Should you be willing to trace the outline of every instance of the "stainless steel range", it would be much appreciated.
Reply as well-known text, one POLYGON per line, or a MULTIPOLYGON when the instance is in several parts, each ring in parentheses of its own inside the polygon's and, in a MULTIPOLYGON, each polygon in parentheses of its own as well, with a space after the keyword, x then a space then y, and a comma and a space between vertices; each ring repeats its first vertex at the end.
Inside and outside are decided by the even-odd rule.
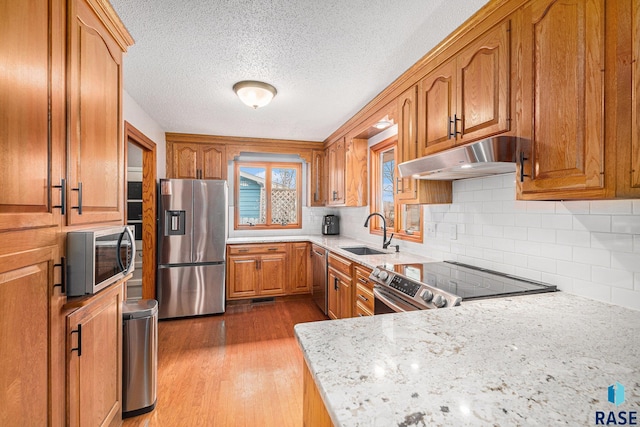
POLYGON ((459 305, 461 301, 557 291, 555 286, 494 271, 451 261, 444 262, 411 264, 391 264, 379 266, 372 271, 370 278, 374 282, 375 314, 452 307, 459 305))

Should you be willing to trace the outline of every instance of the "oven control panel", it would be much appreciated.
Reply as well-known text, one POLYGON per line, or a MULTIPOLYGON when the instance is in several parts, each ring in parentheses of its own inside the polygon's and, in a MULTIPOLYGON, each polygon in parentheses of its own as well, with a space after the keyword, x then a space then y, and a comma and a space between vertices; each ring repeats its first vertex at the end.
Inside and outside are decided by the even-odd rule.
POLYGON ((403 293, 412 297, 415 297, 417 293, 421 286, 418 284, 402 277, 397 275, 392 278, 389 284, 389 286, 403 293))

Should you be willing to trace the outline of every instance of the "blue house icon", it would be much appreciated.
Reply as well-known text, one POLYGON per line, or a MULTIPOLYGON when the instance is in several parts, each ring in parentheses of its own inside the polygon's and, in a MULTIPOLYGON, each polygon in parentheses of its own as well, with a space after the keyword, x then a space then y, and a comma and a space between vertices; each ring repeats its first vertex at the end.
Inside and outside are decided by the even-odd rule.
POLYGON ((625 389, 623 385, 617 382, 615 384, 608 387, 608 401, 615 404, 617 406, 621 405, 625 400, 625 389))

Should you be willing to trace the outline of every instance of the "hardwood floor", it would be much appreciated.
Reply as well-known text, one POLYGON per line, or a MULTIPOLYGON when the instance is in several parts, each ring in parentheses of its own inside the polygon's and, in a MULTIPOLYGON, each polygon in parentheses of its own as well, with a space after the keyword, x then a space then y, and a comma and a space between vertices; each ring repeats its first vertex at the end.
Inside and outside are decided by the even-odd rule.
POLYGON ((302 396, 303 357, 294 336, 293 326, 298 323, 327 319, 310 298, 229 306, 224 315, 174 320, 159 321, 158 335, 158 376, 157 405, 153 412, 124 420, 123 426, 302 426, 302 396))

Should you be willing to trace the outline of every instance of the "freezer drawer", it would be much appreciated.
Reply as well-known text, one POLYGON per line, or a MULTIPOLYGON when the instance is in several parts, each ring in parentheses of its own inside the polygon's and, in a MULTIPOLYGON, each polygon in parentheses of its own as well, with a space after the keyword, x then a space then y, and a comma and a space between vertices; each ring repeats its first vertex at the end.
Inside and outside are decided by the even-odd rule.
POLYGON ((160 266, 158 270, 158 279, 157 296, 159 307, 159 318, 162 319, 220 313, 225 312, 225 263, 216 264, 183 266, 160 266))

